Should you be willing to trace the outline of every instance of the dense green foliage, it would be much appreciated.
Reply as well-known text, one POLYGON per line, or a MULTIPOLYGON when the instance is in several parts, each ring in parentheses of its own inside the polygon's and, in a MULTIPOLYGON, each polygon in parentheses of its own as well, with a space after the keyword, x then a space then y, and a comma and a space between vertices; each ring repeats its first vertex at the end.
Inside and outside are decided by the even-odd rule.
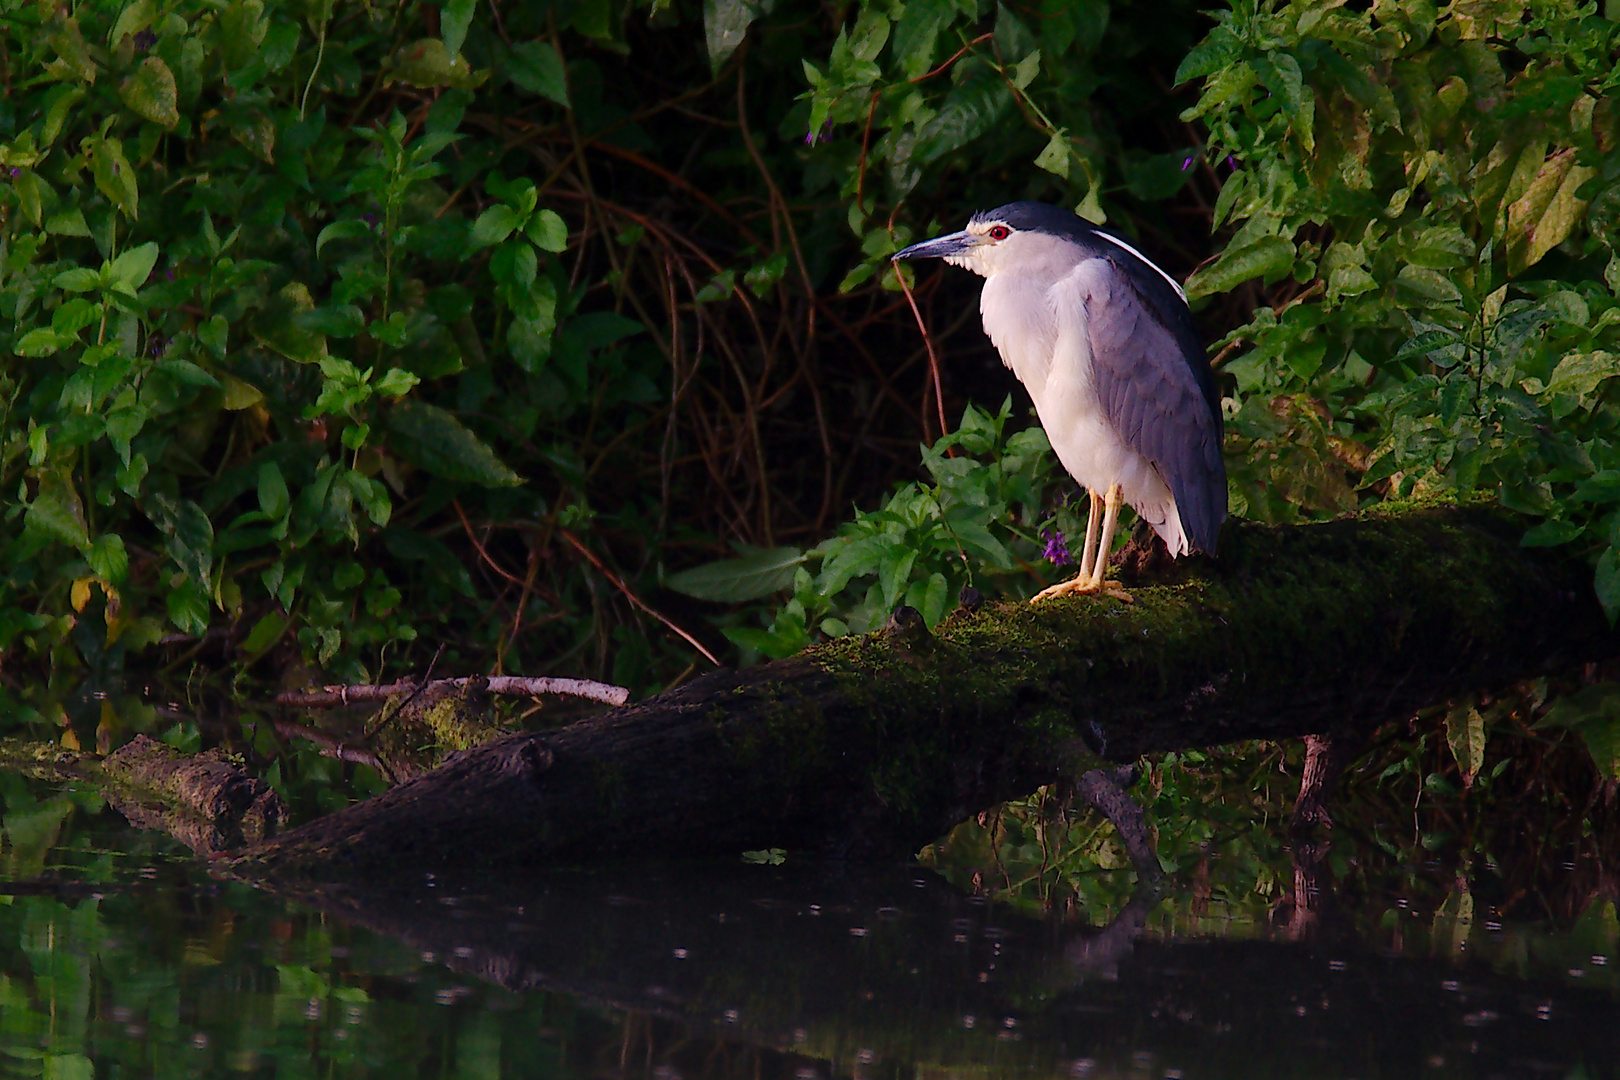
POLYGON ((675 674, 693 655, 660 619, 722 644, 701 624, 713 617, 748 656, 872 626, 902 599, 936 620, 969 580, 1019 593, 1074 518, 1023 407, 968 418, 948 436, 932 418, 1010 388, 975 324, 966 274, 925 272, 916 296, 943 352, 941 404, 888 255, 910 240, 1010 198, 1042 198, 1121 225, 1181 273, 1218 348, 1236 512, 1273 521, 1335 512, 1413 488, 1486 489, 1545 520, 1526 541, 1586 545, 1607 607, 1620 607, 1620 462, 1615 451, 1617 130, 1613 24, 1577 3, 1238 3, 1203 20, 1191 4, 871 0, 835 10, 794 2, 624 5, 568 0, 499 9, 475 0, 388 8, 285 0, 89 0, 75 8, 5 0, 0 18, 0 350, 0 651, 7 673, 52 671, 61 688, 112 684, 131 650, 174 664, 193 657, 302 681, 310 664, 347 681, 425 665, 442 643, 454 666, 600 675, 647 689, 675 674))

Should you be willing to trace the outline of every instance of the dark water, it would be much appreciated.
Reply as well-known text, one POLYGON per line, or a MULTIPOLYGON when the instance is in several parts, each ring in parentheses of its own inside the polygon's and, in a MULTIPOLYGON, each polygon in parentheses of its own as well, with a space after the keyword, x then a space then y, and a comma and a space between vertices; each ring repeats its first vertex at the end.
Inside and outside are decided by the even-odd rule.
POLYGON ((1245 871, 1243 889, 1221 885, 1219 867, 1178 874, 1164 897, 1136 895, 1127 871, 1098 871, 1037 904, 987 901, 923 866, 857 867, 801 863, 640 866, 588 871, 517 870, 497 884, 415 878, 280 895, 210 876, 202 863, 157 834, 130 831, 92 795, 43 791, 7 781, 0 871, 0 1073, 55 1078, 174 1076, 783 1078, 992 1077, 1599 1077, 1616 1075, 1620 1046, 1616 908, 1599 894, 1567 925, 1521 925, 1493 918, 1485 876, 1458 875, 1445 889, 1352 898, 1333 893, 1331 868, 1284 865, 1245 871))

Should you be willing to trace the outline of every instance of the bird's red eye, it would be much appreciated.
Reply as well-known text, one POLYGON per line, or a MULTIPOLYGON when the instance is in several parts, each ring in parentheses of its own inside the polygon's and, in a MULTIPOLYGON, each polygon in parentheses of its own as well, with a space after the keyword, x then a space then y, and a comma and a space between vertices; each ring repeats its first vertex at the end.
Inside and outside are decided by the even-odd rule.
POLYGON ((1010 234, 1010 230, 1006 226, 1000 225, 996 225, 991 228, 988 233, 991 239, 998 241, 1005 240, 1010 234))

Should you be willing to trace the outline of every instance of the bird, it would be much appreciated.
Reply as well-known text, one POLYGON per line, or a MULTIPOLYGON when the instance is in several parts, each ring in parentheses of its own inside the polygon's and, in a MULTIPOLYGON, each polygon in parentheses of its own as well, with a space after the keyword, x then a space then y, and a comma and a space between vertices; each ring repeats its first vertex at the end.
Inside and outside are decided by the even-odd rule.
POLYGON ((1227 489, 1222 450, 1223 427, 1218 390, 1182 287, 1124 237, 1064 209, 1039 202, 1019 201, 974 214, 964 230, 916 243, 893 254, 894 261, 936 257, 985 277, 979 304, 984 329, 1003 361, 1030 392, 1037 415, 1062 466, 1088 493, 1090 504, 1079 575, 1039 592, 1035 602, 1068 595, 1106 594, 1130 601, 1124 589, 1105 575, 1121 503, 1130 504, 1163 540, 1171 556, 1214 552, 1227 511, 1227 489))

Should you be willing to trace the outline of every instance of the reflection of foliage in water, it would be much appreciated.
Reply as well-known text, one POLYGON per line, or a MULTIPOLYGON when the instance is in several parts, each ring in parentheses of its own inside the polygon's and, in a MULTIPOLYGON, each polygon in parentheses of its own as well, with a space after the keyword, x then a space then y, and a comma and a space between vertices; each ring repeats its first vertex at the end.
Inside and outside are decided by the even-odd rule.
MULTIPOLYGON (((1616 782, 1597 770, 1587 743, 1576 730, 1541 723, 1549 689, 1538 680, 1499 700, 1483 699, 1385 729, 1348 767, 1328 808, 1335 822, 1325 860, 1340 907, 1359 935, 1400 949, 1418 941, 1440 956, 1472 950, 1509 966, 1531 949, 1567 955, 1569 968, 1593 969, 1589 957, 1614 950, 1620 811, 1616 782), (1444 715, 1470 712, 1486 718, 1477 759, 1447 733, 1444 715), (1569 931, 1559 946, 1526 945, 1521 933, 1499 929, 1507 919, 1550 923, 1569 931)), ((1144 777, 1131 789, 1156 836, 1159 858, 1177 884, 1149 921, 1150 933, 1260 935, 1287 923, 1296 887, 1287 826, 1304 758, 1304 745, 1257 742, 1144 760, 1144 777)), ((1028 910, 1068 913, 1100 926, 1124 907, 1135 879, 1110 823, 1084 805, 1064 812, 1051 788, 965 823, 924 854, 950 880, 1028 910)))

